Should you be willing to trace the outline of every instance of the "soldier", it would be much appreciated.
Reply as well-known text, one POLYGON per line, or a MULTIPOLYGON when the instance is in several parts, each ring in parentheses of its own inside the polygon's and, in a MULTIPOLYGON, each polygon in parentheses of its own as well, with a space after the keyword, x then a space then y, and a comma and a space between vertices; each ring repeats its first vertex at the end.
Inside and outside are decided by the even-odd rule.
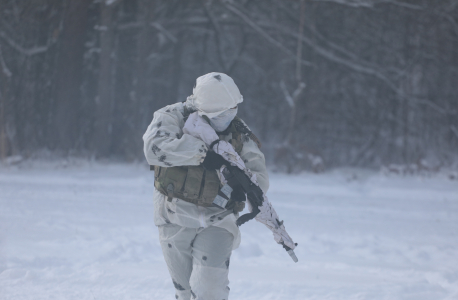
POLYGON ((229 142, 244 162, 246 167, 255 175, 262 191, 266 194, 269 184, 264 156, 260 149, 260 144, 257 138, 237 115, 238 105, 244 100, 232 78, 225 74, 213 72, 197 78, 193 94, 184 102, 173 104, 156 111, 152 122, 143 136, 145 157, 150 165, 155 166, 154 221, 159 230, 159 236, 163 254, 176 290, 176 299, 203 299, 207 300, 228 299, 229 291, 229 283, 228 276, 231 252, 240 245, 240 232, 235 222, 239 214, 243 209, 246 196, 243 190, 236 188, 230 193, 224 208, 214 204, 215 197, 221 193, 222 185, 217 172, 227 161, 221 156, 212 151, 212 147, 200 139, 182 132, 189 114, 196 113, 207 120, 220 139, 229 142))

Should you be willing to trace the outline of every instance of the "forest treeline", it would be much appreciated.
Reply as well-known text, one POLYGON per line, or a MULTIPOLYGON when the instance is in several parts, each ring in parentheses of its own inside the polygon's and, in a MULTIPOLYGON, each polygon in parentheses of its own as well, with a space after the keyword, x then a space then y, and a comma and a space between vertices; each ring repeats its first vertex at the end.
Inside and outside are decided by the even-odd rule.
POLYGON ((458 160, 458 0, 450 0, 128 0, 0 0, 0 155, 2 159, 13 155, 32 156, 43 150, 57 154, 129 160, 143 160, 142 135, 158 108, 183 100, 191 93, 197 76, 214 71, 223 72, 234 78, 245 99, 238 112, 261 140, 269 163, 289 171, 336 166, 378 166, 390 164, 416 164, 427 159, 444 166, 458 160))

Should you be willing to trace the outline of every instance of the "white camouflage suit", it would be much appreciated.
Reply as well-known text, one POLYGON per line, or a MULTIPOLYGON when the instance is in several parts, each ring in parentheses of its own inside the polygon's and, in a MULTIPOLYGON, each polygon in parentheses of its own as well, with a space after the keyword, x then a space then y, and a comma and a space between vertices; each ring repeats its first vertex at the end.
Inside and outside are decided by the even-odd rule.
MULTIPOLYGON (((166 196, 155 190, 154 195, 154 221, 159 230, 159 237, 165 259, 176 290, 176 299, 192 299, 219 300, 228 299, 229 291, 228 272, 231 252, 240 245, 240 232, 235 222, 238 216, 218 207, 203 207, 175 198, 169 203, 166 196)), ((178 103, 167 106, 155 112, 153 120, 144 135, 144 153, 149 164, 163 167, 178 166, 195 166, 202 163, 208 150, 207 145, 201 140, 188 134, 183 133, 185 105, 199 112, 199 115, 207 115, 210 119, 242 102, 242 97, 237 87, 229 76, 221 73, 210 73, 198 78, 193 93, 185 103, 178 103)), ((269 184, 264 156, 255 142, 245 137, 240 155, 246 165, 256 176, 260 187, 266 194, 269 184)), ((221 140, 230 141, 231 133, 219 136, 221 140)))

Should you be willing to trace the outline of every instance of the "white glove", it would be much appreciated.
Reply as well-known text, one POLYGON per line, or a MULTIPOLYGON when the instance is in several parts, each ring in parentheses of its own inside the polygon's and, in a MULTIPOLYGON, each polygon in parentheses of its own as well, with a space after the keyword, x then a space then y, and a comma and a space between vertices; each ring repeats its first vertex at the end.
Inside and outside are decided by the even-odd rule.
MULTIPOLYGON (((196 112, 191 114, 190 114, 184 126, 183 131, 186 134, 188 134, 204 141, 208 148, 214 141, 220 140, 214 129, 196 112)), ((216 153, 220 155, 234 166, 236 166, 242 170, 246 171, 247 169, 242 159, 234 149, 231 144, 225 141, 219 141, 218 143, 214 144, 212 150, 216 153)), ((250 171, 250 173, 250 179, 252 176, 250 171)))
POLYGON ((196 112, 191 114, 190 114, 183 128, 183 132, 197 138, 201 140, 208 146, 213 142, 220 139, 219 138, 214 129, 196 112))

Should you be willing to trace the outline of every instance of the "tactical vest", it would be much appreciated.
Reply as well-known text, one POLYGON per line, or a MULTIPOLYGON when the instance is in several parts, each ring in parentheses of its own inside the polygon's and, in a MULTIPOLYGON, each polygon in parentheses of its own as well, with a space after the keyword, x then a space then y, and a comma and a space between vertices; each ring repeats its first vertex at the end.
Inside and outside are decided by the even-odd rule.
MULTIPOLYGON (((213 202, 222 187, 221 183, 218 177, 216 170, 208 170, 200 166, 186 166, 166 167, 154 166, 155 176, 155 180, 154 184, 156 189, 162 194, 167 196, 170 202, 174 197, 200 206, 208 207, 213 206, 213 202)), ((261 144, 255 135, 251 132, 240 118, 235 117, 228 128, 223 132, 218 132, 218 135, 227 135, 232 132, 232 138, 228 141, 234 148, 236 152, 240 155, 242 151, 244 139, 251 138, 260 148, 261 144)), ((233 201, 229 201, 226 208, 230 205, 234 205, 233 201)), ((185 118, 190 114, 185 109, 185 118)))

